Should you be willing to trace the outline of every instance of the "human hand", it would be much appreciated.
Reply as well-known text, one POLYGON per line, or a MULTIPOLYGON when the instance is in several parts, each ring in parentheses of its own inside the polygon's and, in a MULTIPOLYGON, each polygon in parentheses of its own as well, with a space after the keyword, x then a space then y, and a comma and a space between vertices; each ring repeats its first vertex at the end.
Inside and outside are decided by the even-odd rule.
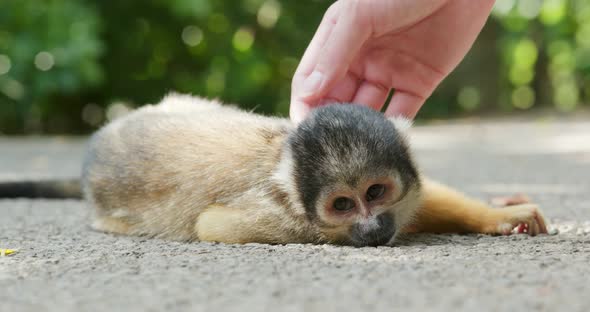
POLYGON ((292 80, 290 115, 293 121, 300 122, 313 107, 332 102, 351 102, 381 110, 391 88, 396 90, 385 113, 389 116, 402 115, 412 119, 436 87, 458 64, 470 48, 485 22, 495 1, 487 0, 339 0, 329 8, 304 54, 292 80))

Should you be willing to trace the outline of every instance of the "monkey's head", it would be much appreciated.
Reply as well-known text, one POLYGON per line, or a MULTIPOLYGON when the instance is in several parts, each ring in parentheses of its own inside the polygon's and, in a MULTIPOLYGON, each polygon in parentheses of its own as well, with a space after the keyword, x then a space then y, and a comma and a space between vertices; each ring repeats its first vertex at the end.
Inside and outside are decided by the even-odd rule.
POLYGON ((287 148, 291 165, 290 176, 294 195, 303 208, 308 219, 317 226, 325 239, 331 242, 359 246, 371 246, 391 244, 397 233, 410 222, 420 204, 420 179, 401 130, 397 128, 393 120, 388 119, 382 114, 364 106, 345 104, 332 104, 315 109, 309 117, 300 124, 287 140, 287 148))

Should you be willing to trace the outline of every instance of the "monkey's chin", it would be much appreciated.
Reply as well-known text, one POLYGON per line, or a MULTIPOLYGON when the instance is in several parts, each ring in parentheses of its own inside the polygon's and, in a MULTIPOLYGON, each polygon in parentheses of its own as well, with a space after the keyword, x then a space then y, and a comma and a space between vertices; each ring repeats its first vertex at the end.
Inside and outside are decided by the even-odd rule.
POLYGON ((365 240, 363 240, 351 239, 349 243, 351 245, 358 248, 365 247, 391 246, 393 246, 393 244, 395 240, 398 235, 398 231, 395 231, 391 236, 383 237, 371 241, 365 240))

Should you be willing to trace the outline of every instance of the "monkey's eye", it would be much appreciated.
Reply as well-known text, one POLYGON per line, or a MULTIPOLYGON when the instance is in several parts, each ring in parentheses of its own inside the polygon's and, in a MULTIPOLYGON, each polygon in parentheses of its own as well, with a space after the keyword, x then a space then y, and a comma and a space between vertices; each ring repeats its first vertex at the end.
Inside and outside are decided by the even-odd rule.
POLYGON ((380 198, 384 195, 385 191, 385 186, 381 184, 374 184, 368 188, 366 195, 366 200, 368 201, 372 201, 380 198))
POLYGON ((354 209, 355 205, 355 203, 352 199, 344 197, 339 197, 334 200, 333 204, 333 208, 338 211, 348 211, 354 209))

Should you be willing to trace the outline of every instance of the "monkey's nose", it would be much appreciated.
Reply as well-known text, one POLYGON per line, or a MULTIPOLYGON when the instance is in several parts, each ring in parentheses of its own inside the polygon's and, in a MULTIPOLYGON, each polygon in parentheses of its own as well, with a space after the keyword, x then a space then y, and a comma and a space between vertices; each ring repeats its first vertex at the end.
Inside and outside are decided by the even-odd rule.
POLYGON ((393 219, 390 215, 385 213, 362 223, 358 223, 353 226, 351 230, 351 239, 356 246, 375 246, 384 245, 389 242, 395 233, 395 227, 393 219))

